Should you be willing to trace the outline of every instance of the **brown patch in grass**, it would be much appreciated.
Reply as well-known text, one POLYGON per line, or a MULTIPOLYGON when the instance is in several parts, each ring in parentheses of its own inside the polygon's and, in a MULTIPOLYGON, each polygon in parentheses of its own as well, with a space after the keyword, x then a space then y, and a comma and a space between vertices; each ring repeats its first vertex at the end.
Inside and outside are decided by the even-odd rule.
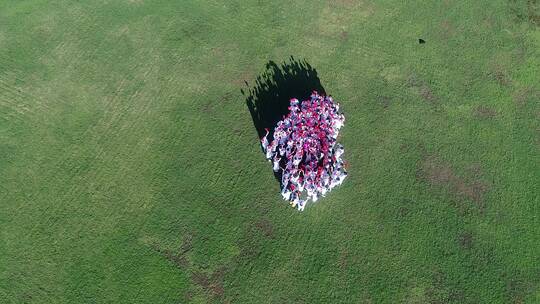
POLYGON ((506 283, 506 292, 508 295, 510 302, 510 303, 519 304, 525 303, 523 298, 521 288, 522 290, 522 283, 517 280, 512 279, 506 283))
POLYGON ((476 203, 481 210, 484 211, 485 205, 483 199, 484 194, 488 191, 487 185, 483 182, 479 181, 475 181, 471 184, 466 184, 460 179, 455 186, 457 193, 468 198, 476 203))
POLYGON ((409 152, 418 153, 424 157, 427 153, 424 144, 420 143, 416 143, 407 141, 400 144, 399 148, 400 152, 405 153, 409 152))
POLYGON ((233 93, 232 92, 228 92, 226 93, 220 98, 220 102, 225 103, 226 103, 230 102, 233 96, 233 93))
POLYGON ((386 96, 382 96, 379 100, 382 105, 385 109, 389 107, 391 103, 391 98, 386 96))
POLYGON ((193 248, 192 241, 193 237, 191 234, 187 234, 184 239, 179 251, 175 251, 168 249, 162 249, 159 245, 155 244, 152 245, 152 248, 163 256, 170 262, 177 266, 178 268, 183 269, 187 269, 190 265, 189 258, 188 260, 187 253, 193 248))
POLYGON ((182 268, 187 269, 189 267, 190 263, 188 259, 185 255, 183 255, 175 258, 176 265, 177 265, 182 268))
POLYGON ((540 91, 537 91, 530 87, 523 87, 516 90, 513 95, 513 101, 519 106, 524 106, 532 100, 534 100, 540 98, 540 91))
POLYGON ((470 176, 476 179, 480 179, 481 178, 482 170, 481 165, 478 163, 474 163, 470 165, 469 165, 466 169, 470 176))
POLYGON ((465 295, 463 290, 458 290, 454 288, 448 286, 448 280, 445 274, 440 271, 435 271, 432 276, 432 280, 431 285, 426 291, 426 295, 428 299, 428 303, 436 304, 453 303, 462 303, 465 299, 465 295))
POLYGON ((271 242, 275 237, 275 230, 273 225, 270 220, 264 217, 262 217, 245 226, 245 230, 244 235, 237 240, 237 245, 240 251, 238 255, 234 258, 241 264, 250 263, 261 255, 262 249, 266 243, 271 242))
POLYGON ((194 271, 191 276, 193 282, 199 286, 209 295, 215 298, 222 298, 225 291, 223 285, 223 281, 226 271, 225 267, 220 267, 208 276, 205 272, 198 271, 194 271))
POLYGON ((504 86, 509 86, 512 82, 510 78, 507 74, 507 73, 503 67, 497 64, 495 64, 491 72, 490 73, 491 77, 499 83, 499 85, 504 86))
POLYGON ((221 267, 216 270, 215 270, 211 276, 211 279, 212 283, 210 287, 212 292, 214 296, 221 297, 224 295, 224 291, 223 282, 225 275, 226 271, 225 267, 221 267))
POLYGON ((340 34, 340 38, 343 42, 344 41, 348 40, 348 37, 349 33, 347 31, 343 30, 342 30, 340 34))
POLYGON ((473 235, 469 232, 464 232, 459 235, 459 239, 458 242, 461 248, 468 250, 472 248, 473 242, 473 235))
POLYGON ((204 104, 201 109, 204 113, 210 114, 214 111, 214 107, 215 105, 211 102, 207 102, 209 103, 204 104))
POLYGON ((399 204, 400 206, 397 210, 395 215, 395 219, 399 221, 408 216, 411 211, 412 208, 415 204, 412 200, 405 198, 401 200, 399 204))
POLYGON ((505 290, 506 296, 508 300, 508 303, 520 304, 525 303, 526 296, 535 290, 535 285, 533 282, 526 280, 518 274, 514 273, 509 278, 509 274, 505 274, 505 279, 506 283, 505 290))
POLYGON ((454 171, 452 167, 444 163, 433 156, 429 156, 422 161, 419 177, 427 181, 431 185, 446 188, 452 193, 459 197, 473 201, 481 211, 479 212, 483 212, 485 208, 483 197, 488 190, 487 184, 476 177, 468 181, 462 177, 458 176, 454 171))
POLYGON ((405 152, 409 151, 410 145, 406 143, 402 143, 399 148, 400 152, 405 152))
POLYGON ((205 113, 209 114, 213 113, 217 109, 219 109, 222 104, 230 102, 232 100, 233 94, 232 92, 227 92, 221 97, 219 99, 210 101, 203 105, 202 104, 201 110, 205 113))
POLYGON ((528 0, 527 3, 527 18, 529 22, 537 26, 540 26, 540 1, 536 0, 528 0))
POLYGON ((256 224, 252 224, 247 230, 246 234, 241 238, 237 242, 240 252, 236 257, 239 263, 250 263, 250 261, 256 259, 262 252, 260 244, 257 241, 257 237, 254 231, 259 229, 254 229, 255 225, 256 224))
MULTIPOLYGON (((341 13, 339 15, 344 17, 343 21, 350 20, 353 18, 365 18, 370 16, 374 13, 376 8, 373 2, 366 0, 328 0, 327 3, 327 7, 333 9, 337 8, 340 9, 346 9, 346 14, 341 13)), ((350 22, 341 22, 341 24, 345 24, 350 22)))
POLYGON ((521 21, 525 21, 530 23, 536 26, 540 26, 540 1, 536 0, 527 0, 526 7, 520 7, 521 3, 518 1, 514 0, 511 1, 513 6, 512 11, 516 16, 517 20, 521 21))
POLYGON ((474 111, 474 113, 475 117, 480 118, 494 118, 497 114, 497 112, 493 109, 484 105, 479 105, 481 106, 476 107, 474 111))
POLYGON ((352 7, 359 1, 353 0, 336 0, 331 2, 335 2, 335 4, 344 6, 348 7, 352 7))
POLYGON ((418 92, 424 100, 433 103, 437 101, 437 97, 436 97, 431 88, 426 82, 420 79, 415 75, 413 73, 408 79, 408 85, 411 87, 417 88, 418 92))
POLYGON ((191 291, 188 291, 184 294, 183 298, 185 302, 187 302, 191 301, 194 295, 193 291, 189 290, 191 291))
POLYGON ((408 77, 407 82, 408 86, 412 87, 416 87, 420 86, 424 84, 425 83, 414 74, 412 74, 408 77))
POLYGON ((193 271, 191 278, 193 282, 201 287, 206 290, 210 285, 210 280, 207 274, 204 273, 199 271, 195 271, 194 273, 193 271))
POLYGON ((184 238, 181 247, 181 254, 184 254, 191 250, 193 247, 193 235, 191 234, 187 234, 184 238))
POLYGON ((174 264, 177 268, 182 269, 186 269, 188 268, 190 263, 189 262, 188 258, 182 254, 176 253, 171 250, 154 247, 154 249, 160 253, 163 256, 170 262, 174 264))
POLYGON ((410 210, 406 207, 401 206, 398 211, 398 214, 400 218, 404 218, 405 217, 409 214, 410 210))
POLYGON ((441 35, 443 39, 448 39, 452 38, 455 34, 455 30, 453 25, 447 20, 443 20, 440 24, 441 31, 441 35))
POLYGON ((433 93, 430 87, 426 85, 425 85, 420 88, 420 94, 426 101, 433 102, 436 100, 436 96, 433 93))
POLYGON ((347 250, 342 250, 339 257, 338 264, 340 269, 343 270, 347 269, 349 257, 349 254, 347 250))
POLYGON ((527 101, 529 97, 531 90, 530 88, 526 87, 525 88, 521 88, 514 92, 513 97, 513 101, 520 106, 525 104, 527 101))
POLYGON ((236 77, 232 82, 235 86, 241 86, 248 85, 249 81, 253 80, 255 78, 255 74, 252 69, 249 69, 245 70, 236 77))
POLYGON ((246 240, 244 240, 239 243, 240 251, 239 255, 236 257, 243 262, 246 262, 255 259, 261 254, 261 250, 257 244, 251 244, 246 240))
POLYGON ((253 225, 257 228, 257 229, 261 231, 265 237, 272 238, 274 237, 274 230, 273 225, 270 221, 270 220, 264 218, 259 220, 253 225))

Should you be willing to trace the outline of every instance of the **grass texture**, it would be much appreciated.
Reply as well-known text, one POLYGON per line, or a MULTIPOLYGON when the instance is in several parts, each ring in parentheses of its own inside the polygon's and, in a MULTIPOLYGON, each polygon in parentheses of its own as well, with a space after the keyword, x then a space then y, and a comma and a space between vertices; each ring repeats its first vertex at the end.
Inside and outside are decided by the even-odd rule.
POLYGON ((433 1, 347 0, 320 1, 190 0, 174 1, 116 0, 80 1, 2 0, 0 4, 0 303, 540 303, 540 16, 538 0, 433 1), (279 196, 279 186, 258 145, 257 120, 246 103, 294 97, 286 94, 306 88, 291 85, 290 78, 300 85, 317 84, 339 101, 347 119, 340 135, 350 167, 346 183, 301 213, 289 207, 279 196))

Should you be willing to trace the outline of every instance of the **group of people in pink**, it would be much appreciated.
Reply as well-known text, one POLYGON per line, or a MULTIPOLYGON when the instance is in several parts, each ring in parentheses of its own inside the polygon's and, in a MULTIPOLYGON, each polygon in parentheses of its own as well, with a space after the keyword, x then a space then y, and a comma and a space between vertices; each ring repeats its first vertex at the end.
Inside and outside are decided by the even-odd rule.
POLYGON ((336 186, 341 185, 347 174, 342 158, 344 151, 343 146, 337 142, 339 131, 344 124, 345 118, 343 114, 339 113, 339 104, 334 102, 331 96, 323 96, 314 91, 310 98, 301 102, 294 98, 290 100, 289 113, 278 122, 273 133, 273 138, 270 142, 268 138, 270 132, 266 128, 266 135, 260 140, 267 159, 272 162, 274 172, 281 172, 281 194, 285 200, 289 201, 292 206, 302 211, 310 200, 316 202, 319 197, 323 197, 336 186))

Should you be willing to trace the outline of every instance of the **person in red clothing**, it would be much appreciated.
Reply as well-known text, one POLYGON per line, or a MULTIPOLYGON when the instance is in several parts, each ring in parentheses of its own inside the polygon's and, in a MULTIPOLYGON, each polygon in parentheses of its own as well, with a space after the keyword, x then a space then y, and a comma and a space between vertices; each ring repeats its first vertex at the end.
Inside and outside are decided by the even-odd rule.
POLYGON ((339 130, 343 125, 345 118, 339 111, 339 105, 330 97, 321 96, 315 90, 309 99, 301 102, 296 99, 290 99, 289 114, 284 116, 274 130, 272 142, 268 142, 269 129, 265 129, 267 133, 261 139, 261 144, 268 160, 273 161, 273 170, 281 173, 282 196, 299 210, 303 210, 309 200, 315 201, 326 194, 335 186, 341 184, 346 176, 345 164, 341 158, 344 152, 343 147, 336 142, 339 130), (307 191, 307 198, 303 200, 307 191))

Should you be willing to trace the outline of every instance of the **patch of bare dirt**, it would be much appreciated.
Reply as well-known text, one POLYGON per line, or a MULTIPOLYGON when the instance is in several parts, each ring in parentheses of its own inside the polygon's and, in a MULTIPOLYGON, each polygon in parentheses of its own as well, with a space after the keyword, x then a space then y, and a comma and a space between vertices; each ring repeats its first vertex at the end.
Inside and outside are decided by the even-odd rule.
POLYGON ((485 208, 483 197, 488 190, 488 185, 477 176, 466 178, 457 175, 451 166, 432 156, 427 156, 422 162, 420 166, 419 175, 420 178, 428 182, 430 185, 448 189, 453 194, 462 199, 473 201, 482 213, 485 208))

